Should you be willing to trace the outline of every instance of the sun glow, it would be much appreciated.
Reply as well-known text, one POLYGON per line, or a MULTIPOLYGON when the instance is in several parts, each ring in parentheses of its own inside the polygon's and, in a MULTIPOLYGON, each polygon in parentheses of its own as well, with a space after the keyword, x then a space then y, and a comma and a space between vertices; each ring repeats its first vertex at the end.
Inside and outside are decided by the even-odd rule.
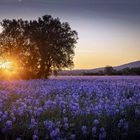
POLYGON ((4 62, 0 62, 0 68, 7 70, 12 70, 12 62, 8 61, 4 62))
POLYGON ((18 69, 17 71, 18 68, 16 62, 17 61, 11 60, 6 60, 2 59, 4 60, 0 60, 0 70, 1 74, 0 72, 1 77, 0 78, 3 77, 1 78, 7 79, 16 78, 18 74, 18 69))

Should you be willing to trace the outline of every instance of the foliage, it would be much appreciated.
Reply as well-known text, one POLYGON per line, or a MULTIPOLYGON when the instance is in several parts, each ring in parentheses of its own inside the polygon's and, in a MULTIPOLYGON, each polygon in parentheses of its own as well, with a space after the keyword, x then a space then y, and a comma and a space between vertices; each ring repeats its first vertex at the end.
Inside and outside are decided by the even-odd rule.
POLYGON ((126 68, 120 71, 122 74, 123 75, 140 75, 140 67, 136 67, 138 68, 126 68))
POLYGON ((105 67, 104 71, 94 72, 84 72, 83 75, 88 75, 86 76, 91 75, 140 75, 140 67, 132 68, 134 67, 130 68, 125 68, 121 70, 116 70, 112 68, 114 67, 108 66, 110 67, 105 67))
POLYGON ((3 30, 1 34, 0 35, 0 53, 9 58, 13 58, 17 60, 19 65, 19 69, 22 74, 22 78, 47 78, 51 73, 55 73, 63 68, 73 67, 73 63, 74 49, 78 38, 77 36, 77 32, 71 29, 71 28, 67 22, 60 22, 59 18, 54 18, 50 15, 46 15, 41 18, 38 18, 38 20, 31 20, 29 21, 20 19, 18 20, 15 19, 11 20, 6 19, 1 22, 1 23, 3 30))
POLYGON ((106 66, 104 69, 104 73, 107 75, 109 75, 113 74, 114 70, 112 66, 106 66))

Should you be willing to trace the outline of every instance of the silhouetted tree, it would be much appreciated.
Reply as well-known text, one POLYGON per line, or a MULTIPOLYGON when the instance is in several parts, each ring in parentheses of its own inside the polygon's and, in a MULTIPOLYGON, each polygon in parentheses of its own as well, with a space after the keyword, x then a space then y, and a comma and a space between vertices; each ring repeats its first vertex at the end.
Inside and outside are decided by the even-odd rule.
POLYGON ((1 53, 2 53, 8 57, 13 57, 17 60, 20 65, 20 70, 23 74, 23 77, 30 78, 46 78, 52 73, 56 73, 63 68, 68 68, 73 66, 73 62, 74 50, 76 42, 77 42, 78 36, 76 31, 71 29, 71 28, 67 22, 61 23, 63 22, 60 22, 59 18, 53 18, 49 15, 46 15, 41 18, 38 18, 38 20, 33 20, 29 21, 20 19, 18 20, 12 19, 14 20, 8 20, 6 19, 1 22, 3 29, 2 33, 0 35, 0 49, 1 53))
POLYGON ((125 68, 121 70, 122 75, 140 75, 140 67, 132 68, 134 67, 130 68, 125 68))
POLYGON ((104 69, 104 73, 108 75, 112 75, 114 71, 113 67, 111 66, 106 66, 104 69))
POLYGON ((130 73, 130 68, 128 67, 121 70, 121 71, 123 75, 129 75, 130 73))

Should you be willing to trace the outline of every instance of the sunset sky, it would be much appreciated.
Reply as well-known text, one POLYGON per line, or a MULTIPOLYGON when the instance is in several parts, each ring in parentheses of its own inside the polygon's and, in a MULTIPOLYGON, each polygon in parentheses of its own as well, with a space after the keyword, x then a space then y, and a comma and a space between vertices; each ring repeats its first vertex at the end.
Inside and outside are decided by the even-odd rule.
POLYGON ((76 45, 74 61, 75 65, 74 69, 87 68, 93 68, 100 67, 108 65, 112 65, 113 66, 122 64, 138 60, 140 60, 140 0, 0 0, 0 21, 5 18, 12 19, 12 18, 35 19, 46 14, 52 15, 54 17, 59 17, 61 21, 67 21, 73 29, 77 31, 79 35, 79 39, 76 45))

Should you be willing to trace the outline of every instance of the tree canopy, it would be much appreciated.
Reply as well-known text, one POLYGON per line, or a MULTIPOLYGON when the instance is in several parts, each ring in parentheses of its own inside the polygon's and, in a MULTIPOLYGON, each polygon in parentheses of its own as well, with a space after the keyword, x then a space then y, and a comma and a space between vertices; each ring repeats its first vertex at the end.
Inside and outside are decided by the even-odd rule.
POLYGON ((58 18, 54 18, 50 15, 46 15, 44 16, 40 18, 40 17, 36 20, 29 20, 31 21, 20 19, 14 19, 10 20, 8 19, 4 19, 1 23, 2 28, 2 32, 0 34, 0 54, 6 57, 10 58, 10 57, 14 58, 18 62, 21 75, 22 78, 47 78, 50 74, 55 73, 60 70, 64 68, 71 68, 73 65, 73 61, 75 44, 77 43, 78 35, 76 31, 71 29, 70 25, 66 22, 61 22, 58 18))
POLYGON ((104 69, 104 73, 108 75, 112 75, 114 72, 114 70, 112 66, 106 66, 104 69))

